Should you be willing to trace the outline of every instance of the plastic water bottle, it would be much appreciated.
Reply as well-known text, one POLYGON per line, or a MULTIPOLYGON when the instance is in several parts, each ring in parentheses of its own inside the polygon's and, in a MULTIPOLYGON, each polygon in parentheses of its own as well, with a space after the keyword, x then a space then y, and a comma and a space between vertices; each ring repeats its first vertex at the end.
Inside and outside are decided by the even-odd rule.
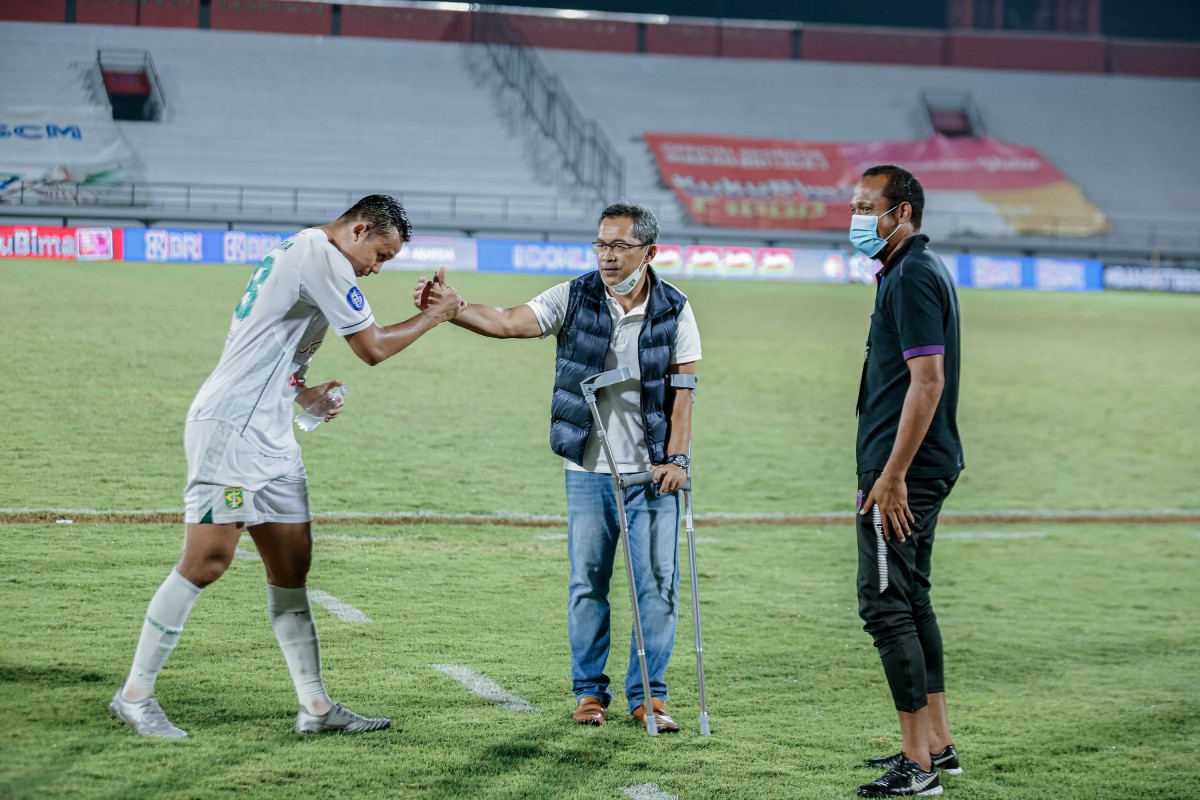
POLYGON ((296 424, 303 432, 310 432, 323 422, 326 415, 339 403, 344 399, 348 392, 348 386, 342 385, 333 388, 295 417, 296 424))

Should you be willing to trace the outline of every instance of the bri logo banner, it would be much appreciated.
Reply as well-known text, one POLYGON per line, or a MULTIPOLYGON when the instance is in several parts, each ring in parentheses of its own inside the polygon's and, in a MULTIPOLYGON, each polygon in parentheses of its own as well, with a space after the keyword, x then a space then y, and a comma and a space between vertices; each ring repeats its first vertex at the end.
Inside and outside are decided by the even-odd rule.
POLYGON ((655 133, 644 135, 667 182, 696 224, 726 227, 792 230, 848 230, 850 196, 864 169, 881 164, 896 164, 914 172, 926 191, 926 209, 952 217, 956 232, 1085 236, 1105 231, 1108 223, 1101 212, 1084 198, 1083 193, 1035 149, 983 137, 977 140, 935 136, 919 141, 839 143, 655 133))

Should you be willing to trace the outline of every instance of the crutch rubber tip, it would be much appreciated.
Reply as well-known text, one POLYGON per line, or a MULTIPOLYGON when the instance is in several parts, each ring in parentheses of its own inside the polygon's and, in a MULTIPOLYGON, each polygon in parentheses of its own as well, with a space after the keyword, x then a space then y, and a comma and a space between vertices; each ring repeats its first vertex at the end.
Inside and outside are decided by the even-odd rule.
POLYGON ((703 736, 711 735, 709 723, 709 719, 707 714, 701 714, 699 718, 699 734, 703 736))

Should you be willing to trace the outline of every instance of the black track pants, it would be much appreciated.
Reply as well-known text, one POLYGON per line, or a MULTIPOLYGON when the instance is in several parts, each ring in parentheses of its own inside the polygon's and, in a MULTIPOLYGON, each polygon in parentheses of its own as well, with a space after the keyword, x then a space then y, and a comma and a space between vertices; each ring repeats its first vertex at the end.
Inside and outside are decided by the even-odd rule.
MULTIPOLYGON (((929 595, 932 554, 936 526, 942 504, 954 486, 958 476, 941 478, 913 478, 906 480, 909 507, 916 519, 905 542, 885 541, 874 510, 856 517, 858 557, 857 585, 860 617, 878 649, 897 710, 914 713, 928 704, 928 693, 945 692, 942 639, 929 595)), ((859 504, 867 496, 880 472, 867 472, 859 475, 859 504)))

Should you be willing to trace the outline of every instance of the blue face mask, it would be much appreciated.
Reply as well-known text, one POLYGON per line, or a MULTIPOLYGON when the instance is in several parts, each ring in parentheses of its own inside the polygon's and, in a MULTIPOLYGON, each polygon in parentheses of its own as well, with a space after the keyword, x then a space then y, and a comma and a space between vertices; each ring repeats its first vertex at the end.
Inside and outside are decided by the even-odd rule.
POLYGON ((895 230, 886 238, 878 237, 877 226, 879 219, 895 210, 898 205, 878 216, 853 214, 849 234, 849 239, 854 246, 865 255, 872 258, 883 249, 887 242, 896 231, 895 230))

